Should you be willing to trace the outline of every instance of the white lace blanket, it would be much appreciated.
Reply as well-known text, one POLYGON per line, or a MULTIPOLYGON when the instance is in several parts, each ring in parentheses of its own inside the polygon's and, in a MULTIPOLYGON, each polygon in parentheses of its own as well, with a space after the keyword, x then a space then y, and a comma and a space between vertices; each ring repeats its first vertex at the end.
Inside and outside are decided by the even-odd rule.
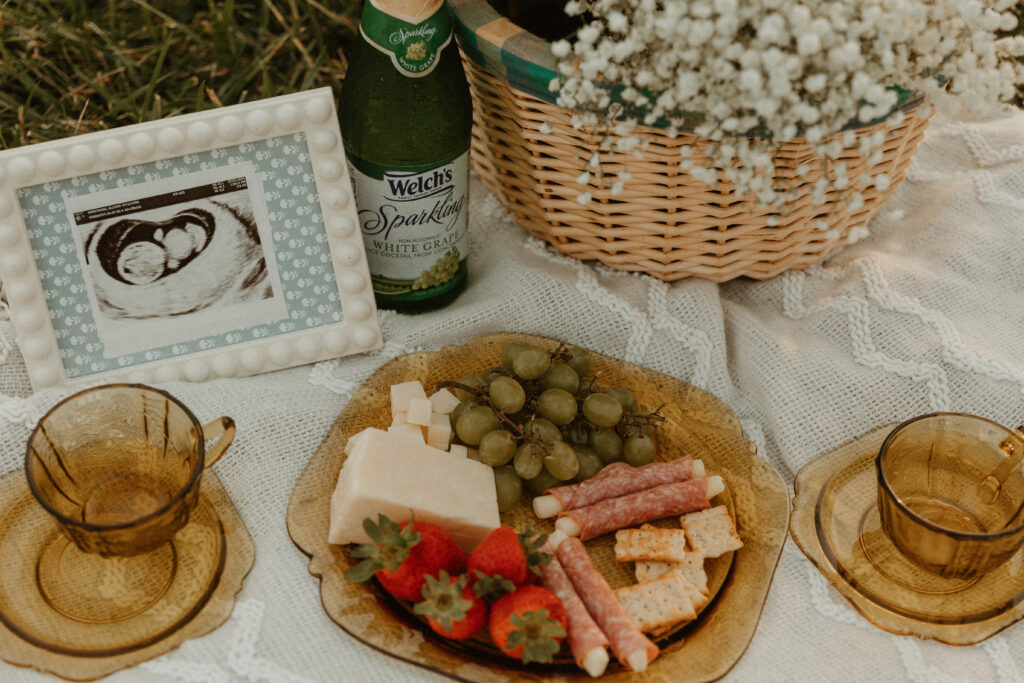
MULTIPOLYGON (((995 121, 971 122, 936 119, 903 186, 871 226, 869 237, 840 251, 825 264, 762 282, 740 281, 720 285, 694 280, 671 284, 576 262, 527 237, 475 179, 471 207, 471 289, 447 310, 415 317, 381 313, 387 344, 381 352, 245 379, 167 385, 203 419, 230 414, 239 424, 235 443, 216 469, 255 538, 257 559, 231 619, 217 631, 166 656, 113 676, 112 681, 405 681, 435 677, 360 644, 332 623, 321 608, 317 584, 285 529, 286 504, 295 480, 353 390, 378 366, 397 355, 464 341, 489 331, 512 330, 563 338, 689 381, 723 398, 740 417, 747 436, 792 487, 795 472, 811 459, 878 425, 931 411, 952 410, 978 413, 1011 427, 1024 422, 1024 113, 995 121)), ((1024 679, 1024 625, 1014 626, 979 645, 959 648, 884 633, 858 615, 789 540, 782 554, 760 623, 749 649, 727 678, 736 681, 957 680, 1018 682, 1024 679)), ((0 303, 0 474, 20 467, 28 429, 64 392, 31 393, 15 335, 0 303)), ((36 681, 48 677, 0 663, 0 681, 36 681)))

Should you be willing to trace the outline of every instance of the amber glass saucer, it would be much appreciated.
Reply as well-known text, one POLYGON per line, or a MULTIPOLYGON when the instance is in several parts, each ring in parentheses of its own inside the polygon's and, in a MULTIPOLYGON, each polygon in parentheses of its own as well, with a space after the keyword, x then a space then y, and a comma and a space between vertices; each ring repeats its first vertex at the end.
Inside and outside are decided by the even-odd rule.
POLYGON ((796 543, 841 594, 872 623, 887 631, 961 645, 977 643, 1024 617, 1024 550, 993 571, 974 579, 945 578, 920 568, 898 551, 881 528, 877 505, 877 480, 874 459, 885 437, 896 424, 881 427, 807 464, 797 473, 790 529, 796 543))
POLYGON ((216 475, 208 471, 203 477, 200 499, 188 522, 167 546, 138 556, 105 558, 81 551, 63 535, 57 525, 30 494, 21 470, 0 477, 0 658, 79 681, 95 678, 168 652, 185 640, 211 631, 226 620, 255 556, 252 540, 216 475))
MULTIPOLYGON (((669 376, 592 352, 601 384, 632 387, 642 407, 663 407, 659 459, 672 459, 688 453, 703 460, 710 473, 721 474, 726 484, 725 495, 715 499, 731 509, 745 547, 706 563, 711 602, 694 621, 658 638, 661 654, 642 675, 628 672, 613 660, 604 678, 642 683, 661 681, 689 683, 719 679, 739 660, 754 634, 786 533, 788 497, 782 477, 755 453, 754 445, 743 438, 738 419, 722 401, 692 385, 669 376)), ((554 350, 557 340, 521 334, 497 333, 478 337, 460 346, 402 356, 381 367, 355 393, 304 470, 291 495, 287 516, 289 534, 298 547, 310 557, 309 572, 321 580, 321 598, 327 614, 351 635, 389 655, 455 679, 472 681, 575 680, 586 678, 564 650, 551 665, 522 665, 500 653, 486 636, 457 642, 437 637, 408 606, 378 590, 374 582, 350 583, 342 575, 355 561, 348 548, 327 543, 330 498, 344 460, 343 448, 348 436, 366 427, 386 425, 390 419, 389 385, 419 379, 425 387, 497 364, 502 346, 509 341, 529 342, 554 350)), ((628 565, 614 562, 612 535, 587 541, 588 553, 613 588, 635 581, 628 565)), ((519 505, 502 514, 503 524, 551 532, 551 520, 538 520, 526 496, 519 505)))

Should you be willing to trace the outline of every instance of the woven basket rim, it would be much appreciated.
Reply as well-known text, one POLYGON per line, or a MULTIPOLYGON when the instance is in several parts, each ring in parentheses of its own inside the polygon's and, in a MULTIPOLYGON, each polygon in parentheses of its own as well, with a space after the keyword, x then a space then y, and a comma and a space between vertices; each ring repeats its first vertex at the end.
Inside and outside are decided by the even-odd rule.
MULTIPOLYGON (((485 0, 447 0, 453 20, 455 35, 462 51, 474 62, 489 69, 513 87, 557 107, 559 90, 550 90, 551 81, 560 77, 550 42, 519 26, 501 14, 485 0)), ((866 123, 854 118, 842 127, 841 131, 869 128, 885 121, 891 113, 901 109, 905 114, 923 104, 924 96, 897 86, 892 86, 899 92, 899 99, 888 115, 866 123)), ((655 128, 669 128, 669 122, 663 121, 650 125, 655 128)), ((699 119, 697 114, 687 114, 686 121, 699 119)), ((685 125, 682 130, 693 130, 685 125)))

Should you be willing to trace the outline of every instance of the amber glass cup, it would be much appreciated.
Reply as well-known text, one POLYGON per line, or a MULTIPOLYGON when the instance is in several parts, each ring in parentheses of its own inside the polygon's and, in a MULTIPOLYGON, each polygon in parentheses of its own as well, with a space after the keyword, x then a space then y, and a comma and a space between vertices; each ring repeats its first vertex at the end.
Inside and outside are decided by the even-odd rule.
POLYGON ((140 555, 168 543, 186 523, 198 500, 201 479, 204 469, 214 463, 226 450, 233 439, 236 427, 231 419, 223 416, 203 426, 188 408, 166 392, 139 384, 112 384, 84 390, 61 401, 41 419, 28 440, 25 469, 32 494, 80 550, 108 557, 140 555), (204 442, 219 437, 208 451, 204 442))
POLYGON ((969 578, 978 576, 996 567, 1018 552, 1024 542, 1024 474, 1020 465, 1024 447, 1024 432, 1010 430, 986 419, 968 414, 937 413, 914 418, 896 427, 883 442, 876 460, 879 510, 883 529, 900 551, 922 568, 946 577, 969 578))

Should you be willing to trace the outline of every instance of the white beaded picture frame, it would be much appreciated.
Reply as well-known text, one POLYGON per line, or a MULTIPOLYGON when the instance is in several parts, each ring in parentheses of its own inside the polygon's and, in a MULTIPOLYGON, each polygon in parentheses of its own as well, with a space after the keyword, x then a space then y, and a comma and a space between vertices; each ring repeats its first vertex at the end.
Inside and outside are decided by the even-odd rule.
POLYGON ((331 88, 313 90, 48 142, 0 152, 0 277, 33 388, 103 383, 107 381, 160 382, 250 375, 381 348, 382 338, 331 88))

